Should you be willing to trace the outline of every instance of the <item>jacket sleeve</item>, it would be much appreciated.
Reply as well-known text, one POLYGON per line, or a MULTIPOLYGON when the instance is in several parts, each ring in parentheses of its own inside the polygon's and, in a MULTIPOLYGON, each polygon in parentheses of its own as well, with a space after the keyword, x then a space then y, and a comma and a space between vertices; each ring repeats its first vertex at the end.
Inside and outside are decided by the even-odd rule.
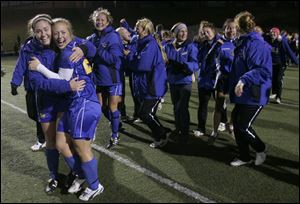
POLYGON ((269 48, 265 46, 261 43, 254 43, 249 47, 248 47, 246 55, 246 66, 248 67, 249 71, 248 71, 243 75, 240 78, 245 85, 249 86, 256 85, 260 85, 264 83, 272 78, 272 62, 271 51, 269 48))
POLYGON ((27 63, 25 55, 23 51, 21 51, 18 59, 14 70, 13 75, 11 82, 11 84, 13 84, 17 86, 20 86, 22 84, 24 75, 27 70, 27 63))
POLYGON ((174 61, 185 66, 182 66, 185 68, 185 72, 187 72, 187 74, 191 74, 198 70, 198 62, 197 58, 198 54, 198 50, 194 46, 190 45, 190 46, 186 52, 182 52, 176 51, 172 44, 168 44, 170 45, 166 46, 166 52, 169 60, 174 61))
POLYGON ((46 79, 46 78, 42 76, 42 74, 36 71, 29 71, 29 77, 31 85, 33 86, 36 91, 42 91, 54 93, 59 94, 65 93, 71 91, 72 91, 70 85, 68 81, 60 79, 46 79))
POLYGON ((295 54, 294 53, 291 49, 286 38, 283 38, 282 41, 282 43, 285 54, 287 54, 296 65, 299 65, 299 61, 295 54))
POLYGON ((198 49, 192 44, 191 43, 188 51, 188 57, 186 62, 184 62, 184 64, 189 73, 191 74, 195 72, 199 69, 197 55, 198 57, 198 49))
POLYGON ((127 21, 124 21, 120 23, 121 27, 124 27, 125 28, 130 32, 131 36, 136 35, 136 31, 135 33, 134 29, 132 29, 129 25, 127 21))
POLYGON ((83 43, 79 44, 79 46, 83 51, 85 55, 86 58, 93 58, 95 56, 96 52, 97 51, 95 45, 94 47, 93 43, 88 40, 82 40, 82 42, 83 43))
POLYGON ((97 54, 99 56, 100 60, 109 65, 114 65, 118 63, 120 64, 121 57, 123 56, 121 44, 118 40, 117 37, 113 37, 112 39, 111 37, 111 43, 109 46, 105 45, 99 45, 98 51, 97 54))

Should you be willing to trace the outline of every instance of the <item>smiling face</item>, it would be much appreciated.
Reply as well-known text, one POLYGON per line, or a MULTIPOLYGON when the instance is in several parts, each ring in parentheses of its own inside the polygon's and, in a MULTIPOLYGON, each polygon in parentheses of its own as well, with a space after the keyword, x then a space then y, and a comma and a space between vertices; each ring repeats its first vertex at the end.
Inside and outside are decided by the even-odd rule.
POLYGON ((72 38, 72 36, 68 27, 65 23, 61 22, 58 22, 54 24, 52 28, 53 32, 53 39, 55 43, 59 49, 63 49, 71 42, 72 38))
POLYGON ((278 38, 279 34, 279 33, 271 30, 270 35, 273 40, 274 38, 274 40, 278 38))
POLYGON ((95 28, 99 31, 103 31, 109 24, 109 23, 108 19, 106 15, 102 13, 99 13, 96 18, 94 24, 95 28))
POLYGON ((225 36, 229 39, 233 39, 235 38, 237 33, 237 29, 235 28, 237 28, 236 23, 232 22, 231 23, 227 23, 229 24, 225 27, 225 36))
POLYGON ((131 35, 129 31, 125 28, 120 28, 118 31, 122 40, 126 42, 130 42, 131 40, 131 35))
POLYGON ((177 35, 177 41, 179 42, 183 42, 187 40, 188 34, 188 30, 185 28, 184 28, 180 30, 177 35))
POLYGON ((35 25, 33 29, 34 35, 39 42, 43 45, 45 46, 49 46, 51 41, 51 27, 50 23, 44 20, 39 20, 35 25))
POLYGON ((145 37, 146 35, 147 37, 147 32, 145 30, 141 25, 137 24, 136 27, 136 31, 139 37, 139 39, 141 39, 145 37))
POLYGON ((213 30, 209 27, 203 27, 202 32, 205 40, 211 41, 215 36, 215 34, 213 30))

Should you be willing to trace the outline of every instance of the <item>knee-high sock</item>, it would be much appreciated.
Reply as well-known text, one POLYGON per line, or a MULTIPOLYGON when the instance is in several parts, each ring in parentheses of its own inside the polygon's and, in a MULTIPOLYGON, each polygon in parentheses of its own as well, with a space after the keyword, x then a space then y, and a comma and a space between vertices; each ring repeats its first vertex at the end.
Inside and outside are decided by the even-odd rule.
POLYGON ((94 155, 93 159, 87 162, 82 162, 81 165, 83 171, 87 182, 90 189, 95 190, 98 188, 99 183, 98 172, 97 161, 95 156, 94 155))
POLYGON ((116 112, 111 112, 111 122, 112 134, 112 138, 117 138, 118 136, 119 127, 120 119, 120 114, 119 110, 114 111, 116 112))
POLYGON ((57 180, 58 180, 58 173, 59 157, 59 151, 58 153, 57 149, 46 149, 46 153, 45 151, 47 163, 49 171, 50 178, 57 180))
POLYGON ((81 168, 81 163, 78 155, 76 154, 72 155, 74 156, 68 157, 64 157, 65 161, 71 170, 77 175, 78 175, 78 178, 84 178, 83 172, 81 168))

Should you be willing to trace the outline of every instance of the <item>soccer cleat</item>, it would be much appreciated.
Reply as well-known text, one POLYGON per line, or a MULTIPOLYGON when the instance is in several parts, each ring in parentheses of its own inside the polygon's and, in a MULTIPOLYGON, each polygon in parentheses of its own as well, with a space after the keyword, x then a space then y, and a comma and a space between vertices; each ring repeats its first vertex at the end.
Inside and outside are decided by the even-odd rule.
POLYGON ((83 185, 85 181, 85 179, 83 179, 75 178, 75 179, 72 184, 68 190, 69 193, 73 194, 79 192, 82 188, 83 185))
POLYGON ((106 147, 108 149, 109 149, 117 145, 118 145, 119 141, 119 137, 115 138, 110 138, 110 140, 106 147))
POLYGON ((226 130, 226 124, 221 122, 218 127, 218 131, 222 131, 221 132, 226 130))
POLYGON ((92 200, 95 196, 99 195, 104 191, 104 187, 100 184, 99 184, 97 189, 95 190, 89 189, 91 188, 86 188, 79 197, 79 199, 83 201, 87 201, 92 200))
POLYGON ((41 143, 37 141, 32 147, 31 145, 31 149, 33 152, 42 150, 42 149, 46 147, 46 142, 42 143, 41 143))
POLYGON ((247 161, 243 161, 237 158, 235 158, 231 163, 230 161, 230 165, 233 166, 237 167, 240 166, 248 164, 250 164, 254 161, 250 160, 246 162, 247 161))
POLYGON ((67 189, 71 186, 73 182, 76 178, 76 176, 71 170, 70 172, 67 176, 64 182, 64 187, 67 189))
POLYGON ((269 98, 271 99, 275 99, 277 95, 278 94, 272 94, 272 96, 271 94, 269 98))
POLYGON ((256 165, 261 165, 266 159, 266 153, 264 152, 259 152, 261 153, 256 153, 255 165, 258 166, 256 165))
POLYGON ((202 131, 198 130, 193 130, 193 134, 195 137, 199 137, 204 135, 204 133, 202 131))
POLYGON ((49 194, 53 193, 56 189, 58 185, 58 181, 57 181, 54 179, 49 179, 48 182, 47 186, 46 184, 45 192, 49 194))

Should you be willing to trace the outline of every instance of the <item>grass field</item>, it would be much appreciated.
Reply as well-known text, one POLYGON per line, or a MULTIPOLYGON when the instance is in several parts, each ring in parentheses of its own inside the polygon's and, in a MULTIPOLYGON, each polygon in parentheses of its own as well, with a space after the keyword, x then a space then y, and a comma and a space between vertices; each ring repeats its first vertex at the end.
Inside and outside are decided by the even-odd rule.
MULTIPOLYGON (((124 124, 125 132, 120 134, 121 138, 120 145, 112 150, 108 151, 103 148, 109 139, 110 131, 108 122, 103 116, 97 128, 97 135, 94 145, 94 152, 98 160, 98 168, 100 181, 105 186, 105 192, 90 202, 113 202, 142 203, 155 202, 193 203, 204 202, 230 202, 299 203, 299 68, 290 66, 286 71, 285 76, 282 105, 270 103, 261 113, 253 126, 258 134, 268 147, 267 160, 262 166, 253 166, 232 167, 228 164, 236 154, 237 150, 235 143, 226 132, 222 133, 213 146, 206 144, 207 136, 200 138, 192 137, 187 145, 182 145, 172 142, 162 149, 153 149, 148 146, 151 141, 150 131, 144 124, 124 124)), ((31 152, 29 148, 36 141, 34 122, 29 119, 26 114, 25 93, 23 87, 18 88, 19 95, 13 97, 10 93, 10 82, 16 59, 12 57, 8 58, 1 58, 1 65, 6 73, 1 79, 1 202, 20 203, 38 202, 43 203, 56 203, 79 202, 78 196, 66 194, 60 189, 50 196, 44 193, 44 187, 48 178, 48 172, 44 152, 31 152)), ((162 110, 157 113, 164 125, 175 130, 169 92, 167 93, 162 110)), ((198 99, 196 84, 194 84, 192 96, 190 102, 191 124, 191 130, 196 128, 198 99)), ((127 111, 130 116, 133 110, 132 101, 127 85, 126 94, 127 111)), ((69 172, 61 156, 59 170, 62 179, 69 172)), ((209 134, 211 130, 211 119, 213 107, 212 99, 209 104, 209 112, 207 126, 209 134)), ((228 108, 232 110, 232 104, 228 108)))

